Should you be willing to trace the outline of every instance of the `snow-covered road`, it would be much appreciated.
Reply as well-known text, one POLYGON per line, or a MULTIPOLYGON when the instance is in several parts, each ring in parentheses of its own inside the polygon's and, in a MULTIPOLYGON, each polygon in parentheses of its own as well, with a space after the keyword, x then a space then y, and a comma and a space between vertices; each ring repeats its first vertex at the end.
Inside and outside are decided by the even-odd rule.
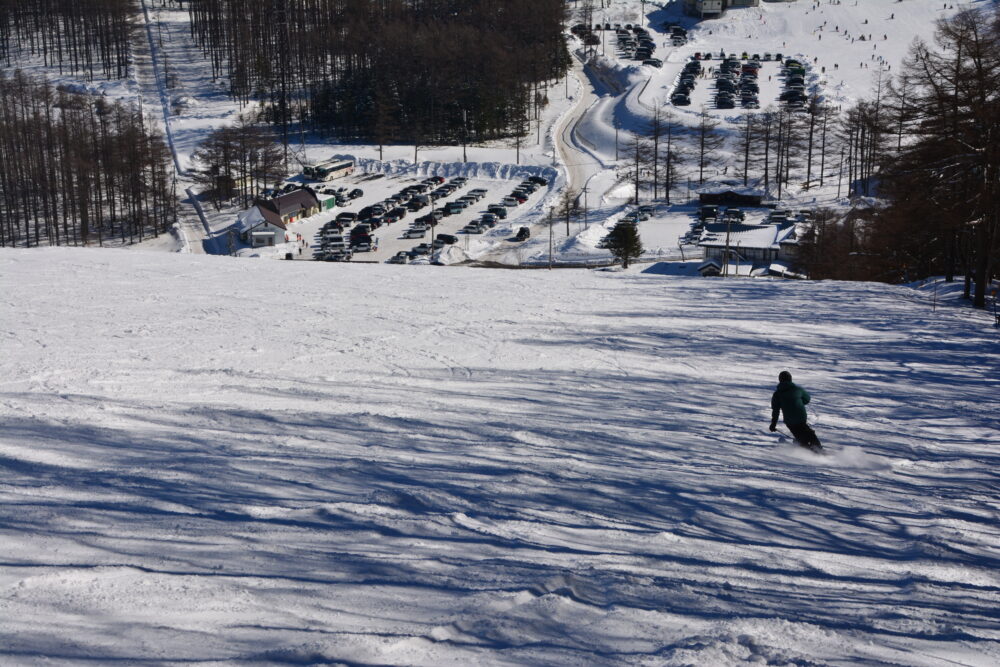
POLYGON ((590 177, 602 169, 600 162, 581 145, 581 139, 575 135, 580 121, 591 109, 598 99, 584 73, 583 65, 578 57, 573 57, 572 75, 575 80, 579 92, 571 111, 562 117, 554 132, 557 142, 557 148, 561 162, 566 174, 566 186, 573 192, 578 192, 587 182, 590 177))

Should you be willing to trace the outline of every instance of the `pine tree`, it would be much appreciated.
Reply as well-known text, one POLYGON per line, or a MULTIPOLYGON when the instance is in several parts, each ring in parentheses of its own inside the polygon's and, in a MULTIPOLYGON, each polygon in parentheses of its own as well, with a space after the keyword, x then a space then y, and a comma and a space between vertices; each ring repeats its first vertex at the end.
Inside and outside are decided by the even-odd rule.
POLYGON ((607 237, 607 247, 615 258, 623 263, 623 268, 628 268, 630 259, 635 259, 641 256, 644 251, 636 224, 622 221, 616 224, 607 237))

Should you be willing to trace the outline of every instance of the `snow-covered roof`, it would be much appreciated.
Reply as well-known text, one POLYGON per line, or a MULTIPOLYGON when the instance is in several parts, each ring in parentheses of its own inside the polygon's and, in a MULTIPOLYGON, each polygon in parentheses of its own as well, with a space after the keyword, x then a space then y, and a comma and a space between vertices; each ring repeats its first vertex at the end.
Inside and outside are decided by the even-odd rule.
POLYGON ((254 206, 249 209, 237 215, 236 230, 240 233, 245 233, 262 224, 267 223, 285 229, 285 225, 281 223, 280 218, 276 221, 273 214, 269 216, 265 214, 270 211, 262 211, 259 206, 254 206))
MULTIPOLYGON (((794 236, 795 224, 779 225, 764 225, 730 224, 728 228, 728 245, 733 248, 779 249, 779 244, 794 236)), ((706 225, 698 244, 703 247, 725 247, 727 243, 727 225, 723 223, 713 223, 706 225)))
POLYGON ((773 262, 767 267, 768 273, 775 275, 785 277, 802 279, 806 278, 805 274, 792 270, 787 264, 780 262, 773 262))
POLYGON ((729 192, 740 195, 766 197, 767 195, 765 190, 733 185, 724 185, 717 185, 704 187, 696 190, 696 194, 720 194, 729 192))

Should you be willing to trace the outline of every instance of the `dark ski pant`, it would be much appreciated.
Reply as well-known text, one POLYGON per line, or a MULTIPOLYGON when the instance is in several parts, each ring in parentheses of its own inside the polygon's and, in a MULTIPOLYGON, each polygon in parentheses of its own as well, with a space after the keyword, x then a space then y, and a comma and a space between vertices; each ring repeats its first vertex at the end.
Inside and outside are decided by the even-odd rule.
POLYGON ((821 444, 813 429, 806 423, 798 424, 786 424, 789 430, 798 443, 807 447, 821 447, 821 444))

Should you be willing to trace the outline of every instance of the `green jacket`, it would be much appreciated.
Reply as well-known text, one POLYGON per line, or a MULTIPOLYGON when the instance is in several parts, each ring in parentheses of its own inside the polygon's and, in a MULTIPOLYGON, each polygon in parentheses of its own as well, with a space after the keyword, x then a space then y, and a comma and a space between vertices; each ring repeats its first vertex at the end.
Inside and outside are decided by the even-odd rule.
POLYGON ((777 387, 772 397, 771 405, 772 409, 772 423, 776 423, 780 412, 784 414, 784 423, 790 425, 803 424, 807 422, 807 415, 805 407, 810 401, 810 396, 806 390, 791 382, 780 382, 777 387))

